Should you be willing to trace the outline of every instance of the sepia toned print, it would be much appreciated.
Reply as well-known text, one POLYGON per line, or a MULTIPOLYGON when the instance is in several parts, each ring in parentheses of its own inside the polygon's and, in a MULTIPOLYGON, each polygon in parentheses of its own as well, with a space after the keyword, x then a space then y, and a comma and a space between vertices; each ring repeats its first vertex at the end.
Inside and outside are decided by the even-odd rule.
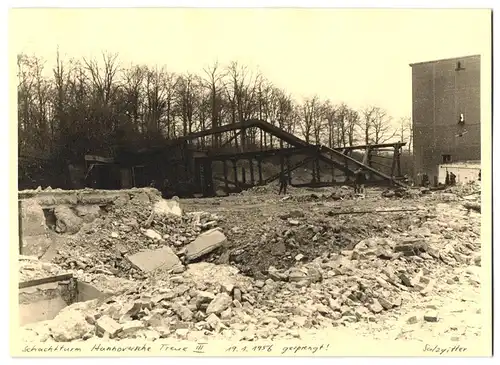
POLYGON ((19 242, 16 251, 18 290, 13 294, 17 356, 183 355, 304 356, 391 354, 395 346, 339 347, 332 339, 412 345, 411 354, 453 356, 487 355, 477 344, 490 342, 489 263, 489 207, 489 140, 485 140, 491 118, 490 61, 490 14, 487 10, 189 9, 11 9, 17 96, 19 242), (52 25, 43 36, 19 30, 43 22, 52 25), (114 19, 115 28, 99 26, 101 18, 114 19), (464 18, 473 23, 466 31, 459 25, 464 18), (468 37, 443 43, 450 36, 459 37, 465 31, 468 37), (414 28, 425 22, 426 31, 414 28))

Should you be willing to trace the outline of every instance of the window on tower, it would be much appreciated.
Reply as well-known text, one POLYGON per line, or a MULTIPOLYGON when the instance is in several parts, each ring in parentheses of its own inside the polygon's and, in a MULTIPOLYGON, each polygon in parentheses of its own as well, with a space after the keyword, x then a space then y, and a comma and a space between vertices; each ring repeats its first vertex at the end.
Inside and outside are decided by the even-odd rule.
POLYGON ((459 117, 458 123, 460 124, 464 124, 465 122, 465 117, 463 113, 461 113, 460 112, 459 117))

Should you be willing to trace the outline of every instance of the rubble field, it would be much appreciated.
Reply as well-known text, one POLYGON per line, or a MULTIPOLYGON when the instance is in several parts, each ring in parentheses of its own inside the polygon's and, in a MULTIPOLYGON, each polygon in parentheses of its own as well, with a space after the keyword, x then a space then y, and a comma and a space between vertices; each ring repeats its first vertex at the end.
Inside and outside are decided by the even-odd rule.
POLYGON ((435 191, 426 189, 396 190, 367 189, 366 196, 355 196, 349 188, 292 189, 287 196, 278 196, 273 185, 222 198, 194 199, 165 201, 150 191, 98 207, 75 208, 62 205, 54 208, 55 220, 47 222, 50 233, 57 236, 47 254, 20 259, 20 281, 66 272, 73 273, 75 278, 110 294, 101 298, 72 304, 61 310, 54 319, 22 326, 22 340, 27 341, 84 341, 97 337, 116 340, 131 338, 154 340, 169 338, 193 340, 226 339, 249 340, 344 336, 366 336, 372 339, 427 340, 432 337, 458 341, 481 336, 481 292, 480 185, 470 185, 435 191))

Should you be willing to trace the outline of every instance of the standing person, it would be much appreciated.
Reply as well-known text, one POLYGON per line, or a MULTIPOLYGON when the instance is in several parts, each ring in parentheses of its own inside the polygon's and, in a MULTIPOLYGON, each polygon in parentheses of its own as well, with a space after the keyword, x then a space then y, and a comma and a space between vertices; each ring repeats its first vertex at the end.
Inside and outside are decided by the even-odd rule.
POLYGON ((362 194, 364 193, 365 175, 362 169, 360 168, 355 171, 354 176, 355 194, 360 193, 358 194, 362 194))
POLYGON ((455 185, 456 183, 456 176, 452 171, 450 174, 450 183, 451 185, 455 185))
POLYGON ((284 196, 285 194, 286 196, 286 192, 288 183, 288 177, 282 172, 280 176, 280 184, 279 194, 280 196, 283 191, 284 196))
POLYGON ((360 194, 365 194, 365 188, 366 176, 364 171, 362 169, 358 177, 359 190, 360 194))
POLYGON ((429 179, 427 173, 423 173, 425 174, 422 174, 422 186, 427 187, 429 184, 429 179))
POLYGON ((450 183, 450 175, 448 171, 446 171, 445 186, 448 186, 450 183))
POLYGON ((356 170, 354 173, 353 180, 354 190, 354 194, 357 194, 359 192, 358 179, 358 171, 360 170, 356 170))

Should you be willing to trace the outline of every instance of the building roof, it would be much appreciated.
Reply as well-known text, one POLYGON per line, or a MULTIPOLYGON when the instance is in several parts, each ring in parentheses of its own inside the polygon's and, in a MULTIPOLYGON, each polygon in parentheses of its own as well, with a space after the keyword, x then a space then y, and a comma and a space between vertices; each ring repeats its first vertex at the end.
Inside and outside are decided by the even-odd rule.
POLYGON ((473 160, 469 161, 464 161, 454 162, 450 163, 440 164, 441 167, 469 167, 471 166, 476 167, 481 165, 481 161, 477 160, 473 160))
POLYGON ((458 60, 456 61, 471 58, 476 58, 481 56, 477 54, 475 55, 469 55, 460 57, 456 57, 440 59, 437 60, 427 61, 418 62, 409 64, 410 67, 417 65, 425 64, 434 63, 445 61, 458 60))

